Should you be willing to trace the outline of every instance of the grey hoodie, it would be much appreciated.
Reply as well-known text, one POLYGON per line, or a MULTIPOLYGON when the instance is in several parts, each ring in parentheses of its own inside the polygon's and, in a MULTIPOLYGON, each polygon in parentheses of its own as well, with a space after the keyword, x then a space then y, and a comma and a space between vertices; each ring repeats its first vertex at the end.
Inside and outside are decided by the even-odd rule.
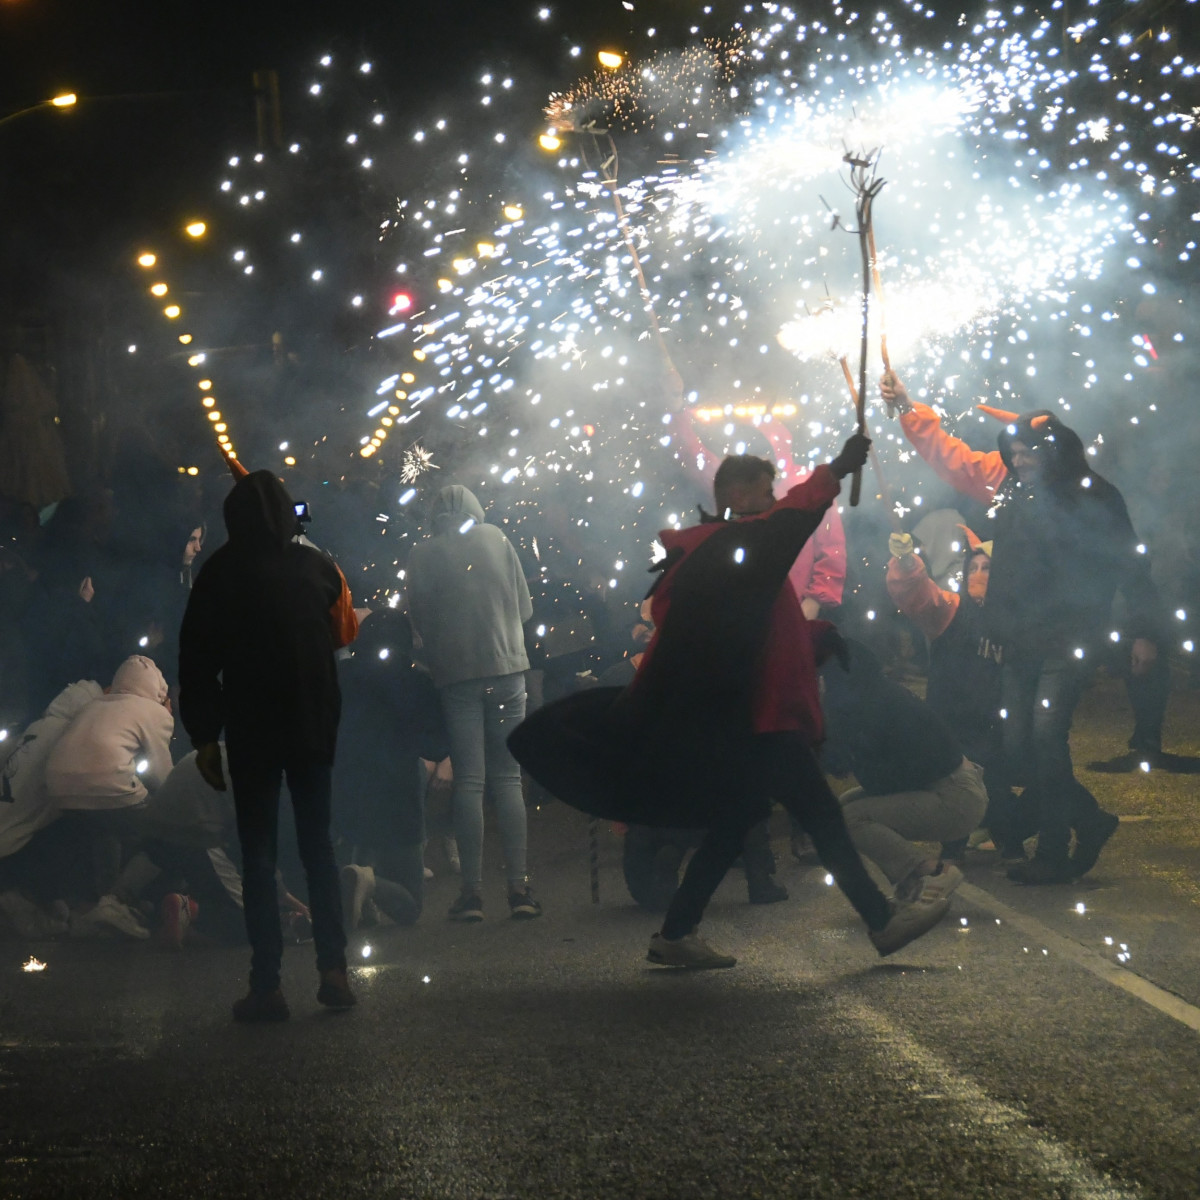
POLYGON ((516 552, 501 530, 485 523, 483 510, 474 494, 460 484, 441 488, 431 508, 433 537, 414 548, 407 569, 408 614, 423 643, 422 654, 437 687, 474 679, 512 674, 529 669, 521 624, 532 616, 532 604, 516 552))

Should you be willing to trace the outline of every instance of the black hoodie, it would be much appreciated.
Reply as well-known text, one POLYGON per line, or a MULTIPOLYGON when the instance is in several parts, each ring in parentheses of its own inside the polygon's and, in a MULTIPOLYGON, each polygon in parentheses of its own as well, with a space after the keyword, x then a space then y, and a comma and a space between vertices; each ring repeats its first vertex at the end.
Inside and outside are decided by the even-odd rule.
POLYGON ((998 491, 982 536, 994 539, 994 553, 984 617, 989 637, 1003 646, 1006 661, 1028 657, 1073 655, 1075 648, 1092 652, 1107 635, 1115 592, 1121 589, 1130 611, 1129 635, 1161 639, 1161 613, 1146 554, 1138 551, 1138 541, 1119 490, 1089 467, 1081 439, 1051 412, 1027 413, 999 436, 999 452, 1010 473, 998 491), (1035 484, 1021 484, 1012 468, 1011 445, 1018 439, 1041 457, 1040 477, 1035 484), (1045 418, 1036 428, 1032 421, 1045 418))
POLYGON ((331 611, 341 595, 342 581, 336 565, 324 553, 291 540, 298 530, 292 499, 274 474, 263 469, 239 480, 223 503, 228 541, 213 554, 195 579, 180 632, 180 715, 194 746, 216 741, 223 726, 232 755, 298 762, 333 762, 340 706, 331 611))

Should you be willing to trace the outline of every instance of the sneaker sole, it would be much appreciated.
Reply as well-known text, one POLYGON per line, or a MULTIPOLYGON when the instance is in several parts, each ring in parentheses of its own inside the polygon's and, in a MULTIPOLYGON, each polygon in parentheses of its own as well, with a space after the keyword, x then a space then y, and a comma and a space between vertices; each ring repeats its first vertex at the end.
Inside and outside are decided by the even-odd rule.
POLYGON ((543 915, 541 911, 521 910, 513 910, 510 915, 512 920, 527 921, 539 918, 543 915))
POLYGON ((872 943, 881 957, 886 957, 899 951, 926 934, 939 924, 949 912, 949 900, 944 898, 931 905, 921 907, 922 920, 905 931, 904 937, 893 944, 888 944, 885 948, 872 940, 872 943))
POLYGON ((668 960, 652 950, 647 952, 646 959, 650 963, 674 969, 682 970, 728 969, 736 966, 736 959, 730 959, 719 961, 697 962, 681 962, 668 960))
POLYGON ((482 912, 467 912, 465 913, 453 913, 449 914, 449 920, 459 923, 473 924, 482 922, 484 918, 482 912))

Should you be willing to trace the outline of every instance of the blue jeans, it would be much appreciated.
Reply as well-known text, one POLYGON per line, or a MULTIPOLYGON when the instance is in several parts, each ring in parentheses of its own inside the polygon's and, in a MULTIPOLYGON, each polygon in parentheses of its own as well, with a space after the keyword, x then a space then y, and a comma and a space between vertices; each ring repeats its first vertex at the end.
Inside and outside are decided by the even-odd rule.
POLYGON ((448 732, 453 775, 453 817, 460 859, 463 893, 478 894, 482 886, 483 802, 485 782, 490 785, 505 857, 507 879, 510 889, 522 890, 526 883, 526 813, 519 766, 507 747, 507 736, 525 719, 526 701, 524 672, 464 681, 438 689, 448 732))
POLYGON ((1006 662, 1002 668, 1001 685, 1002 728, 1005 756, 1008 764, 1023 764, 1030 775, 1026 782, 1036 788, 1039 808, 1037 857, 1059 864, 1067 861, 1071 829, 1086 823, 1100 809, 1093 795, 1074 775, 1068 742, 1073 716, 1091 671, 1077 659, 1045 657, 1006 662))
POLYGON ((282 937, 276 881, 279 799, 285 771, 293 808, 299 852, 306 876, 318 970, 345 969, 345 939, 338 871, 330 837, 331 795, 331 766, 326 763, 289 763, 239 753, 229 746, 229 770, 242 855, 244 916, 252 953, 250 984, 252 991, 271 991, 279 986, 282 951, 282 937))

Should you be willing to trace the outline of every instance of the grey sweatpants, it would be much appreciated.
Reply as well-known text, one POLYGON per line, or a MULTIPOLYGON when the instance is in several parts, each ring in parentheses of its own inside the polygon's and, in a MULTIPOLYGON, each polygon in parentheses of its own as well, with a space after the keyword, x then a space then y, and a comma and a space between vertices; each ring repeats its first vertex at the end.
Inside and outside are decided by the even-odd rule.
POLYGON ((846 825, 858 853, 874 861, 894 885, 904 879, 930 855, 912 841, 936 843, 953 841, 965 837, 977 827, 988 804, 980 766, 965 758, 953 772, 922 790, 883 795, 866 795, 861 787, 851 789, 840 797, 846 825))

